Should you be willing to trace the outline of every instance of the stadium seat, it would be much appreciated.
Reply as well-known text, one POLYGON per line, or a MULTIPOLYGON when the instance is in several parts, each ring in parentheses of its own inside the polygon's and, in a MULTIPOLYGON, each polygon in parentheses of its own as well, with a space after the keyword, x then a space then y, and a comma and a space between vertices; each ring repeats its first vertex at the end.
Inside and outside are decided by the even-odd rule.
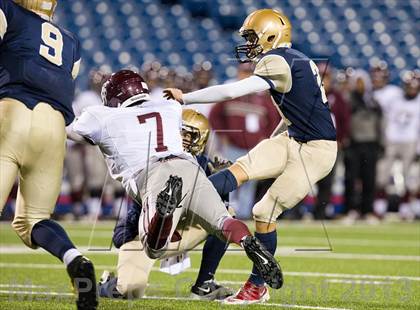
POLYGON ((246 15, 255 9, 267 7, 277 8, 285 12, 290 18, 293 25, 293 37, 294 45, 313 58, 328 57, 333 65, 338 67, 351 66, 361 66, 367 68, 374 59, 384 59, 389 63, 394 83, 399 77, 398 73, 403 69, 419 67, 420 63, 419 35, 420 31, 417 21, 420 17, 418 1, 347 1, 293 0, 289 1, 273 0, 145 0, 141 1, 129 0, 92 0, 60 1, 56 18, 58 22, 77 34, 81 42, 83 61, 78 85, 82 89, 87 87, 86 71, 92 67, 106 66, 113 70, 130 65, 141 66, 140 62, 150 59, 156 59, 166 66, 185 66, 190 70, 193 64, 205 60, 212 60, 216 80, 223 81, 233 76, 235 71, 225 64, 235 65, 231 61, 233 49, 241 40, 237 33, 246 15))

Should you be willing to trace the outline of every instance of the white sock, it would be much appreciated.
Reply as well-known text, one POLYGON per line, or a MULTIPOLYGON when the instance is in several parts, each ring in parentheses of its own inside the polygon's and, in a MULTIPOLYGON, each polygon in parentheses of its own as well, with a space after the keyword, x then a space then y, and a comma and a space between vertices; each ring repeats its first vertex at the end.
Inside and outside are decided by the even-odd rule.
POLYGON ((73 248, 66 251, 63 257, 63 261, 66 266, 68 266, 73 260, 74 259, 79 256, 82 256, 82 253, 75 248, 73 248))

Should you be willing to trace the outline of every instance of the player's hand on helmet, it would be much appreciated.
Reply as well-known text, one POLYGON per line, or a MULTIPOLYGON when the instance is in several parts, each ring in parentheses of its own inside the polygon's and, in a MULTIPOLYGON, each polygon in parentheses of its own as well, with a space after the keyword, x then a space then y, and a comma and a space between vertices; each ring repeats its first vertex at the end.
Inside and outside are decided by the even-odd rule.
POLYGON ((183 93, 180 89, 174 88, 168 88, 164 90, 163 89, 164 97, 165 98, 169 100, 172 99, 177 101, 182 104, 184 103, 182 98, 183 94, 183 93))
POLYGON ((212 174, 222 170, 232 165, 232 162, 228 160, 220 158, 216 156, 215 156, 212 162, 209 163, 209 167, 212 174))

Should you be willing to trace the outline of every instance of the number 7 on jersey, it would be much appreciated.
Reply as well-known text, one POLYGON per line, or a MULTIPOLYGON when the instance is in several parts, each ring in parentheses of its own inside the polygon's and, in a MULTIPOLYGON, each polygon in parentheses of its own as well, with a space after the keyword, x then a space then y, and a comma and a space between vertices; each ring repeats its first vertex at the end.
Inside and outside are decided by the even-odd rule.
POLYGON ((155 149, 156 152, 164 152, 168 150, 168 147, 164 145, 164 141, 163 143, 164 138, 161 115, 157 112, 151 112, 153 113, 149 113, 137 116, 138 119, 140 124, 142 124, 146 123, 147 119, 155 118, 156 120, 156 126, 157 138, 156 136, 157 142, 157 146, 155 149))

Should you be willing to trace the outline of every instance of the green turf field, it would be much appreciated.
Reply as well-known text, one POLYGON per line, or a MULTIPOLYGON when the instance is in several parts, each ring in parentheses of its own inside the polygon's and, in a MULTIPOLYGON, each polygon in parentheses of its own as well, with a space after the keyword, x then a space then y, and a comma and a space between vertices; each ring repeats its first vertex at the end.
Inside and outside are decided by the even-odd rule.
MULTIPOLYGON (((268 304, 249 306, 246 309, 420 309, 420 223, 390 223, 373 226, 358 224, 354 226, 344 226, 337 223, 326 224, 333 249, 332 253, 318 250, 329 247, 320 222, 300 223, 280 222, 277 256, 285 275, 285 284, 281 290, 270 290, 271 298, 268 304)), ((74 303, 65 269, 60 261, 40 250, 34 251, 25 248, 8 224, 0 224, 0 309, 74 309, 74 303)), ((150 285, 147 291, 148 298, 138 301, 100 300, 100 309, 243 309, 243 306, 225 306, 215 302, 198 302, 189 299, 189 290, 195 278, 200 259, 200 251, 191 252, 192 268, 187 272, 172 277, 155 270, 151 274, 150 285)), ((95 264, 98 278, 104 269, 114 270, 117 259, 115 250, 109 251, 112 233, 113 223, 98 223, 93 232, 91 224, 69 223, 63 224, 76 244, 82 248, 95 264)), ((243 252, 231 251, 223 258, 216 277, 218 281, 236 289, 246 280, 251 265, 243 252)))

